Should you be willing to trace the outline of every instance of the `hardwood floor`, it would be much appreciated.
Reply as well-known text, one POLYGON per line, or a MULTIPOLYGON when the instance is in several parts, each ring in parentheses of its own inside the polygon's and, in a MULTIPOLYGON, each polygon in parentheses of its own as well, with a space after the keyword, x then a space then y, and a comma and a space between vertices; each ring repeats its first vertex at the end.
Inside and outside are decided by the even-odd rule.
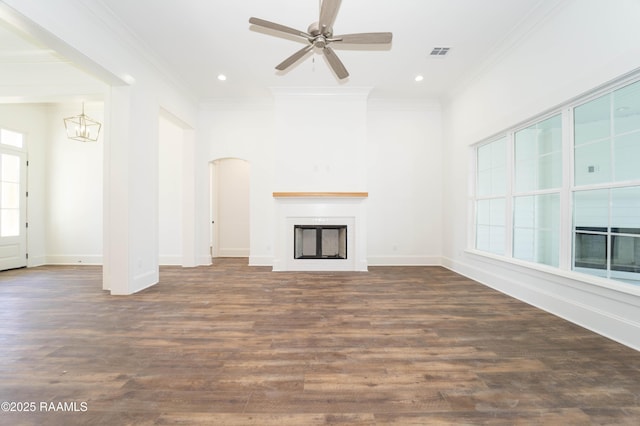
POLYGON ((133 296, 111 296, 101 290, 101 270, 97 267, 44 267, 0 272, 0 401, 14 402, 12 409, 32 410, 27 412, 0 412, 0 424, 106 424, 306 425, 323 424, 375 425, 448 424, 640 424, 640 353, 503 295, 440 267, 371 267, 368 273, 271 272, 269 268, 247 268, 245 259, 218 259, 215 266, 194 268, 162 267, 160 284, 133 296))

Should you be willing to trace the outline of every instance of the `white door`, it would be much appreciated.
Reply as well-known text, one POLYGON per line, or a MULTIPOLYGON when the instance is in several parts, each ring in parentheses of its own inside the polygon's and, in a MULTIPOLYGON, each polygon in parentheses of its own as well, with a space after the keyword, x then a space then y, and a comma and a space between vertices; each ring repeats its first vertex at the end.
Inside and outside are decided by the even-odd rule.
POLYGON ((210 163, 209 172, 210 170, 210 256, 213 258, 218 257, 218 243, 217 239, 218 235, 217 228, 218 224, 217 220, 218 214, 218 199, 219 187, 218 189, 219 181, 219 169, 218 165, 220 160, 216 160, 210 163))
POLYGON ((23 150, 24 146, 24 139, 22 134, 4 129, 0 129, 0 270, 23 267, 27 265, 26 236, 27 227, 26 220, 26 154, 23 150))
POLYGON ((250 216, 249 212, 250 206, 249 202, 250 192, 250 165, 248 161, 235 158, 225 158, 212 161, 211 196, 211 245, 212 257, 250 257, 250 216))

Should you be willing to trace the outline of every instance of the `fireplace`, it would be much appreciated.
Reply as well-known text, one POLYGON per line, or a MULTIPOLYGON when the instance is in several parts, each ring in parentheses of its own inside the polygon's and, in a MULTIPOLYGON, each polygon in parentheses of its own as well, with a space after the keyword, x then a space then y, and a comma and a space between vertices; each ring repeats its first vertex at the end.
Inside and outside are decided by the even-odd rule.
POLYGON ((347 259, 347 225, 294 225, 294 259, 347 259))
POLYGON ((275 241, 273 267, 273 271, 367 271, 366 234, 366 203, 367 193, 308 193, 288 193, 273 193, 276 201, 275 228, 275 241))

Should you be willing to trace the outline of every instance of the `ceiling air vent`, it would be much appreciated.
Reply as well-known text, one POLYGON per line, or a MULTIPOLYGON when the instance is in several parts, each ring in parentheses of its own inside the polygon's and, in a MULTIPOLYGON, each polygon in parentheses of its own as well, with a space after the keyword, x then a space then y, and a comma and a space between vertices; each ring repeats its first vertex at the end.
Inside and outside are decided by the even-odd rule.
POLYGON ((441 57, 447 55, 450 49, 449 47, 434 47, 430 53, 430 56, 436 56, 441 57))

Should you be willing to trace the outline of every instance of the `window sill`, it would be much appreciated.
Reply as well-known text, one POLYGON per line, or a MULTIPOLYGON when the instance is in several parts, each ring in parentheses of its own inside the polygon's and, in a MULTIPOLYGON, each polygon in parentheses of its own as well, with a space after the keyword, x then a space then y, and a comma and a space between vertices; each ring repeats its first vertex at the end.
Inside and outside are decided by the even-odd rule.
POLYGON ((467 249, 463 252, 477 257, 527 269, 533 273, 543 273, 570 280, 576 284, 570 284, 576 288, 585 289, 581 284, 585 284, 599 288, 603 288, 614 291, 638 297, 640 297, 640 286, 610 279, 590 275, 578 272, 565 270, 549 266, 506 257, 485 252, 474 249, 467 249))

